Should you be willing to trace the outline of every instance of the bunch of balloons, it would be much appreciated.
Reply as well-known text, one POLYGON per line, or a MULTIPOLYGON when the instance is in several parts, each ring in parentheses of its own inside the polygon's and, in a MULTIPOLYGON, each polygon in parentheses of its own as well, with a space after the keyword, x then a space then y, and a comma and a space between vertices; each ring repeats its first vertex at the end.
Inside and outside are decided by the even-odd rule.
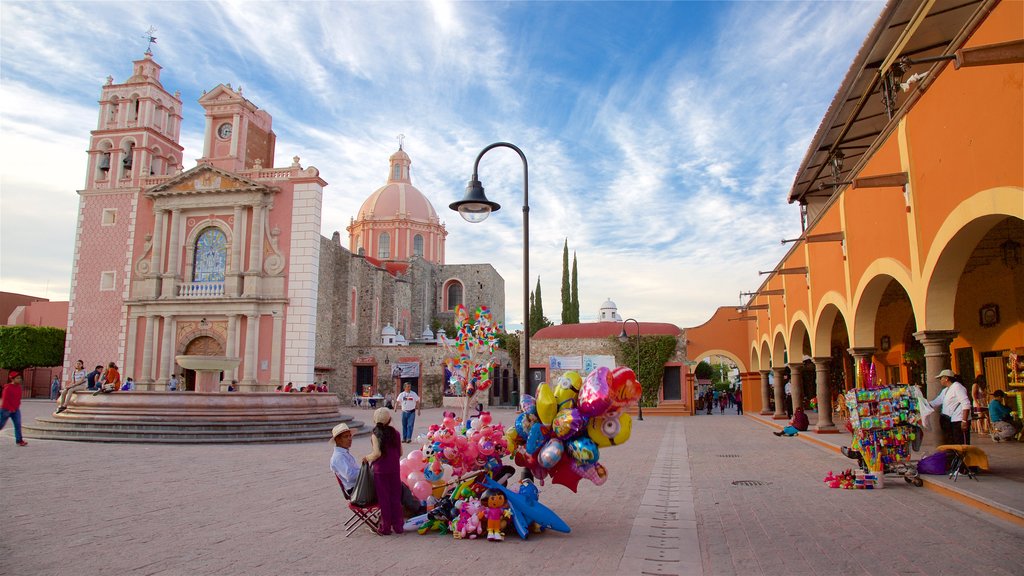
POLYGON ((471 400, 476 393, 486 391, 492 384, 490 365, 490 359, 498 344, 499 325, 494 323, 488 307, 482 305, 474 313, 472 319, 464 305, 459 304, 455 310, 455 316, 457 329, 454 344, 447 339, 441 339, 447 354, 444 363, 450 373, 449 386, 456 395, 466 397, 462 417, 466 417, 471 400))
POLYGON ((538 480, 551 476, 552 481, 576 491, 580 479, 585 478, 597 485, 603 484, 607 478, 607 471, 599 461, 600 449, 623 444, 630 438, 632 418, 623 411, 641 397, 641 387, 632 369, 620 365, 612 370, 601 366, 582 379, 577 372, 568 372, 558 377, 553 387, 544 382, 538 387, 536 398, 524 394, 520 407, 522 411, 514 426, 505 431, 508 452, 514 455, 515 463, 530 470, 538 480))
POLYGON ((401 476, 414 495, 421 500, 426 500, 437 485, 444 484, 447 479, 460 477, 467 473, 485 469, 492 470, 502 467, 502 458, 507 455, 504 426, 493 422, 490 413, 483 412, 466 423, 451 413, 446 413, 441 425, 432 425, 426 435, 419 438, 423 443, 422 448, 411 452, 400 461, 401 476))

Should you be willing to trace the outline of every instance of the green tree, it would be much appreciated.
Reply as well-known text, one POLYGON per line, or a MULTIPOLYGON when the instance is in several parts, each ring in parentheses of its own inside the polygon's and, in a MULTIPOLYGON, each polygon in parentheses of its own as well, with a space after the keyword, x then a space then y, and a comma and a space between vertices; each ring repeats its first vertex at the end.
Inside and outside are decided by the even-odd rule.
POLYGON ((538 276, 536 288, 531 294, 531 308, 528 325, 531 336, 544 327, 553 325, 544 314, 543 309, 540 280, 538 276))
POLYGON ((561 294, 561 323, 566 324, 573 323, 572 316, 571 296, 570 285, 568 259, 568 255, 567 238, 563 244, 562 267, 561 294))
POLYGON ((571 300, 570 307, 572 311, 571 323, 580 323, 579 303, 577 273, 577 262, 576 253, 574 250, 571 277, 571 300))
POLYGON ((63 359, 65 336, 65 330, 49 327, 19 325, 17 326, 0 326, 0 368, 15 370, 20 370, 30 367, 40 367, 61 366, 63 359))
POLYGON ((710 379, 713 377, 714 371, 713 367, 705 360, 703 360, 699 363, 698 363, 694 370, 694 374, 696 378, 701 380, 710 379))

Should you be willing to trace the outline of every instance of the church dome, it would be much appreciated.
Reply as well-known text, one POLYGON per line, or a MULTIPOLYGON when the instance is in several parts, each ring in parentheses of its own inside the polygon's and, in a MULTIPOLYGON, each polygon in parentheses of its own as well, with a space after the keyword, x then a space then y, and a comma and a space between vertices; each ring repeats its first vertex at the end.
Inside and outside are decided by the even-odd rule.
POLYGON ((620 322, 621 318, 618 313, 616 304, 608 298, 601 306, 599 312, 599 322, 620 322))
POLYGON ((404 219, 426 223, 438 223, 438 216, 434 208, 425 195, 412 185, 409 172, 411 161, 407 153, 401 148, 389 157, 390 169, 387 183, 372 193, 363 203, 357 215, 357 220, 381 220, 404 219))

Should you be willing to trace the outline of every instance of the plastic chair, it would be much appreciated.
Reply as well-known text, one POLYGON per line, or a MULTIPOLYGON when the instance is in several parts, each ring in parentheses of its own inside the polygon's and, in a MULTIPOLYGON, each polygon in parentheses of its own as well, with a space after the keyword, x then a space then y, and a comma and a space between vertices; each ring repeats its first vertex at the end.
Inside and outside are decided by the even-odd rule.
POLYGON ((352 515, 344 524, 344 528, 346 532, 345 536, 347 537, 357 530, 360 526, 364 526, 376 535, 381 535, 380 525, 381 513, 379 506, 377 504, 367 507, 360 507, 353 504, 350 500, 350 495, 344 486, 341 478, 336 475, 336 479, 352 515))

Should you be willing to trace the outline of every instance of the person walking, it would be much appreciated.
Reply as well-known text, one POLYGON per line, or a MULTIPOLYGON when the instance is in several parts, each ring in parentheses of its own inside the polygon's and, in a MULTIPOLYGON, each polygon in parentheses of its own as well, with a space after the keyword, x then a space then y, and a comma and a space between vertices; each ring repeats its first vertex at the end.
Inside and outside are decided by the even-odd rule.
POLYGON ((734 399, 736 407, 736 413, 739 415, 743 415, 743 408, 742 391, 743 390, 739 389, 735 391, 734 399))
POLYGON ((380 524, 380 535, 386 535, 403 533, 404 520, 402 510, 402 485, 399 462, 402 455, 402 449, 398 431, 390 425, 391 413, 387 408, 381 407, 372 414, 375 425, 371 435, 371 452, 362 459, 372 464, 374 485, 381 513, 380 524))
POLYGON ((8 382, 3 386, 2 395, 2 399, 0 399, 0 430, 2 430, 9 418, 13 423, 14 429, 15 441, 18 446, 28 446, 27 442, 24 440, 22 435, 20 406, 22 398, 22 377, 20 371, 10 371, 8 375, 8 382))
POLYGON ((396 409, 402 410, 402 443, 411 443, 415 421, 415 417, 420 413, 421 409, 420 397, 416 393, 411 390, 411 383, 407 381, 404 385, 404 390, 398 396, 396 400, 396 409))

